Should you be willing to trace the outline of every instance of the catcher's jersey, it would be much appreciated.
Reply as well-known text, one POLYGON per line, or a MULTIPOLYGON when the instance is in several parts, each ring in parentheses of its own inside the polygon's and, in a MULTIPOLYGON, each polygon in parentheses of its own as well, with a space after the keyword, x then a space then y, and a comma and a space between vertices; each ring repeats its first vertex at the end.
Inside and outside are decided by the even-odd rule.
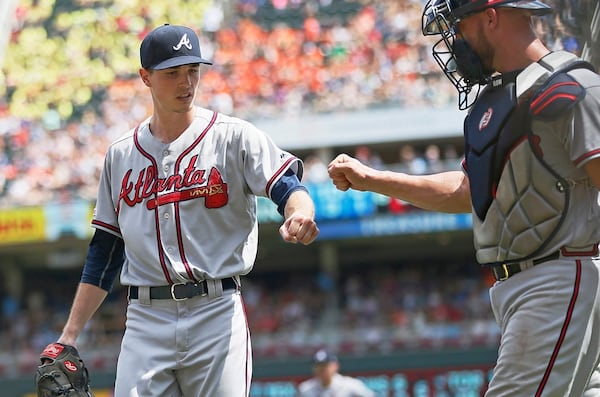
POLYGON ((256 196, 269 197, 274 183, 290 168, 301 178, 302 162, 291 154, 278 148, 268 136, 248 122, 204 109, 196 106, 193 123, 174 141, 167 144, 161 142, 151 134, 148 119, 124 136, 111 144, 105 158, 92 225, 124 239, 126 257, 121 273, 121 283, 127 285, 150 286, 205 279, 220 279, 248 273, 253 266, 257 249, 257 233, 256 196))

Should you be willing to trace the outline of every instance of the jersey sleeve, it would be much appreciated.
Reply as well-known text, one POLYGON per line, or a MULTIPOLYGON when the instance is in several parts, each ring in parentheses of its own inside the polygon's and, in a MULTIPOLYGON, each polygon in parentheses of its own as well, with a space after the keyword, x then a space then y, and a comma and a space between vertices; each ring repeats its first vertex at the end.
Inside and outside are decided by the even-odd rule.
POLYGON ((576 76, 580 82, 586 89, 586 93, 584 98, 578 102, 574 109, 569 132, 571 135, 570 155, 573 162, 577 167, 581 167, 589 160, 600 157, 600 76, 588 70, 581 70, 576 76))
POLYGON ((241 154, 243 163, 245 179, 250 189, 255 195, 271 198, 273 186, 289 169, 301 180, 303 171, 303 164, 300 159, 288 152, 278 147, 268 135, 251 124, 247 123, 242 134, 242 139, 241 154))
POLYGON ((97 198, 92 220, 92 226, 96 228, 107 232, 117 236, 118 237, 122 237, 118 223, 117 212, 119 208, 115 208, 111 184, 111 165, 112 153, 109 147, 109 150, 106 155, 99 184, 97 198))

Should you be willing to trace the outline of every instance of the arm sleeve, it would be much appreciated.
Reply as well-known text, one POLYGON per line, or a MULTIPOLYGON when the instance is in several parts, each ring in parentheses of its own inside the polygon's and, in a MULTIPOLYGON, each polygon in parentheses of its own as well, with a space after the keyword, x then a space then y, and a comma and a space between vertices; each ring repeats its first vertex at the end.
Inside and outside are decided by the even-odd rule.
POLYGON ((273 202, 277 205, 277 210, 280 215, 284 216, 284 212, 285 206, 289 197, 291 193, 297 190, 303 190, 308 193, 307 188, 301 184, 298 178, 294 172, 289 168, 284 174, 275 184, 272 189, 271 197, 273 202))
POLYGON ((123 264, 124 260, 124 245, 123 240, 115 235, 99 229, 97 229, 91 240, 88 250, 87 256, 82 273, 81 282, 97 286, 107 291, 111 290, 117 275, 123 264))

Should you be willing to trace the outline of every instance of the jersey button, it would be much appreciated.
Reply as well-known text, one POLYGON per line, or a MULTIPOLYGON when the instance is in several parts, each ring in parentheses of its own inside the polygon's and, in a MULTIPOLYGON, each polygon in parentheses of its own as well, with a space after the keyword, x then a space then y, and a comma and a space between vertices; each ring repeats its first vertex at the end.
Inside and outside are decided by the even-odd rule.
POLYGON ((165 213, 164 216, 165 219, 169 219, 170 216, 169 213, 165 213))
POLYGON ((168 150, 164 150, 163 152, 163 156, 168 156, 169 155, 169 151, 168 150))

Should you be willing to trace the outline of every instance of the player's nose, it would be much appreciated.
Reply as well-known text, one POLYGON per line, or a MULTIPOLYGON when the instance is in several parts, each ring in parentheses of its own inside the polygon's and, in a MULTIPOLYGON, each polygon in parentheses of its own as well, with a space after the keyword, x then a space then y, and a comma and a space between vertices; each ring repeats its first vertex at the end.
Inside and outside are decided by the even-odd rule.
POLYGON ((186 88, 192 86, 193 82, 192 78, 189 76, 188 75, 184 75, 178 82, 178 85, 183 88, 186 88))

